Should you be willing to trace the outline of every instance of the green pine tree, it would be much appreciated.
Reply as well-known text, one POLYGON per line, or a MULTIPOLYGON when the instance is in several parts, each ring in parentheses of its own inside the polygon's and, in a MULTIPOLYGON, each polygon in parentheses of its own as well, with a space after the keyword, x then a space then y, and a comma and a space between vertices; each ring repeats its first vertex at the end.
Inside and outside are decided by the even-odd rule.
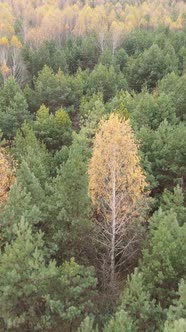
POLYGON ((78 320, 83 318, 86 313, 93 309, 91 300, 94 293, 96 282, 92 269, 87 268, 78 265, 72 260, 59 266, 52 260, 46 263, 45 254, 45 250, 42 233, 33 234, 31 228, 27 222, 22 219, 15 231, 16 239, 10 243, 6 245, 4 253, 1 254, 0 261, 0 322, 1 330, 6 331, 57 331, 61 329, 64 331, 70 328, 74 331, 78 324, 78 320))
POLYGON ((31 120, 31 116, 28 111, 28 106, 25 98, 22 91, 12 77, 9 77, 5 82, 5 84, 3 88, 0 92, 0 129, 2 130, 4 138, 8 139, 12 139, 15 135, 18 128, 20 128, 24 121, 29 121, 31 120))

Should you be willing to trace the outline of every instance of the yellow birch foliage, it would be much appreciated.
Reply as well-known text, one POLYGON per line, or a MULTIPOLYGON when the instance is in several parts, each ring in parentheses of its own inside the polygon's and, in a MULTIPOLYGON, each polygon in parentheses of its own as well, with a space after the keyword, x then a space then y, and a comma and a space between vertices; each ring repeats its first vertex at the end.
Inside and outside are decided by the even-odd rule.
POLYGON ((11 73, 11 69, 5 64, 1 64, 3 65, 0 65, 0 71, 4 78, 4 79, 8 77, 11 73))
POLYGON ((10 47, 9 46, 9 43, 7 37, 3 37, 1 38, 0 39, 0 46, 2 46, 6 48, 10 47))
POLYGON ((103 50, 107 41, 110 29, 115 31, 115 22, 118 22, 117 33, 117 37, 124 34, 121 28, 122 23, 125 32, 129 32, 138 27, 146 27, 152 29, 156 28, 159 24, 163 24, 167 26, 172 30, 181 30, 185 22, 186 4, 184 1, 166 0, 149 0, 134 2, 128 2, 121 0, 117 2, 102 0, 87 0, 83 2, 78 0, 29 0, 26 2, 23 0, 7 0, 0 4, 0 37, 5 36, 10 40, 11 36, 15 34, 14 29, 15 23, 17 19, 22 21, 22 37, 24 41, 29 41, 30 44, 37 48, 45 40, 53 38, 60 42, 71 34, 83 36, 92 32, 96 33, 100 48, 103 50))
POLYGON ((107 121, 101 121, 98 131, 96 135, 92 158, 91 159, 88 172, 89 176, 89 193, 93 203, 104 200, 109 203, 112 196, 113 182, 112 184, 113 171, 115 174, 116 182, 115 186, 118 197, 119 193, 125 197, 120 206, 121 210, 130 209, 130 205, 138 199, 146 186, 145 178, 139 163, 140 161, 138 155, 138 146, 136 142, 129 122, 123 120, 116 114, 112 114, 107 121))
POLYGON ((14 26, 13 28, 14 22, 14 17, 13 17, 11 5, 10 5, 5 2, 4 3, 0 3, 0 36, 4 36, 4 35, 8 37, 12 35, 14 32, 14 26))
POLYGON ((10 188, 14 181, 15 175, 14 177, 15 171, 13 165, 13 163, 9 156, 6 154, 5 149, 1 148, 0 149, 0 204, 6 202, 6 201, 8 197, 8 192, 10 188))
POLYGON ((99 216, 96 229, 96 240, 102 245, 101 264, 104 268, 103 274, 105 287, 108 287, 114 291, 117 279, 117 274, 120 269, 126 268, 126 262, 131 263, 138 251, 138 245, 141 236, 140 232, 133 221, 140 215, 141 208, 145 203, 144 189, 146 185, 145 178, 139 164, 139 160, 136 142, 129 122, 121 119, 118 114, 112 114, 109 119, 100 123, 99 129, 96 135, 92 158, 90 162, 88 171, 89 177, 89 194, 93 204, 97 206, 97 212, 99 216))
POLYGON ((115 51, 122 41, 124 33, 124 24, 120 22, 116 21, 113 21, 110 28, 110 31, 112 43, 112 47, 113 55, 115 51))
POLYGON ((90 30, 91 21, 93 16, 93 12, 92 8, 87 5, 85 5, 81 10, 79 13, 74 29, 74 33, 77 35, 82 36, 89 32, 90 30))
POLYGON ((14 37, 13 35, 10 41, 10 44, 13 48, 18 49, 19 49, 23 46, 22 45, 18 38, 14 35, 14 37))

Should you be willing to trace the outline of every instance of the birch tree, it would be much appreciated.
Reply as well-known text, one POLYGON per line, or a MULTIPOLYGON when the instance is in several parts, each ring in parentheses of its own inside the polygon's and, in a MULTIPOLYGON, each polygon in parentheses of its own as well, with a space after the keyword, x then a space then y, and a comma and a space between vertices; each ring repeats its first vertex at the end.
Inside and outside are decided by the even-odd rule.
POLYGON ((13 76, 17 83, 21 86, 25 83, 26 77, 27 72, 21 55, 21 51, 22 45, 18 38, 14 35, 13 35, 10 41, 5 37, 0 38, 0 71, 2 75, 4 83, 9 76, 13 76))
POLYGON ((21 56, 21 51, 22 45, 18 38, 14 35, 11 39, 10 42, 9 55, 10 53, 10 65, 11 73, 17 83, 21 86, 25 83, 26 77, 27 76, 26 69, 25 65, 21 56))
POLYGON ((5 149, 1 148, 0 149, 0 205, 6 202, 8 197, 8 193, 12 184, 13 184, 14 180, 14 171, 13 162, 6 152, 5 153, 5 149))
POLYGON ((115 52, 117 48, 121 45, 123 38, 124 30, 124 26, 121 22, 113 21, 110 28, 110 34, 112 49, 112 54, 115 55, 115 52))
POLYGON ((117 272, 136 254, 139 235, 135 221, 140 216, 140 208, 143 204, 145 196, 144 191, 146 184, 144 175, 139 164, 140 161, 138 155, 137 147, 132 130, 128 121, 121 120, 117 114, 113 114, 107 121, 101 121, 100 126, 95 138, 93 152, 88 171, 89 177, 89 194, 91 198, 93 206, 95 206, 97 211, 97 239, 101 246, 102 264, 105 268, 103 273, 107 274, 105 282, 113 286, 116 280, 117 272))

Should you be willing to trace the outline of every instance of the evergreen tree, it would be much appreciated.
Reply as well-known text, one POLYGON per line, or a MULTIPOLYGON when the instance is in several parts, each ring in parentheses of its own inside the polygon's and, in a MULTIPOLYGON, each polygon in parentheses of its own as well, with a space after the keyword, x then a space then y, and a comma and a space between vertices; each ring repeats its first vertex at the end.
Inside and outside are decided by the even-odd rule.
POLYGON ((125 78, 124 80, 123 74, 117 75, 117 72, 115 71, 113 65, 108 68, 102 64, 98 64, 91 73, 89 77, 88 84, 88 90, 89 94, 91 94, 99 92, 103 94, 103 98, 105 102, 112 98, 116 93, 118 87, 121 89, 125 89, 127 88, 127 84, 125 78))
POLYGON ((138 331, 136 328, 135 324, 130 317, 127 312, 126 312, 122 309, 120 310, 118 310, 113 318, 111 318, 109 322, 104 329, 104 332, 119 332, 123 331, 128 332, 134 332, 138 331))
POLYGON ((21 90, 17 84, 11 76, 10 78, 5 81, 5 84, 3 88, 0 93, 0 129, 2 130, 4 138, 8 139, 12 139, 15 135, 18 128, 20 128, 24 121, 30 121, 31 117, 28 111, 28 106, 25 98, 21 90))
POLYGON ((93 328, 94 322, 94 318, 90 316, 87 316, 81 323, 81 324, 77 332, 98 332, 97 328, 95 329, 93 328))
POLYGON ((59 69, 56 75, 53 70, 49 67, 45 65, 42 70, 38 74, 38 76, 34 78, 34 89, 32 89, 27 86, 24 91, 28 102, 30 111, 35 112, 43 104, 50 108, 51 112, 55 111, 61 107, 69 108, 69 110, 77 110, 80 102, 80 98, 81 98, 83 94, 84 84, 84 79, 83 75, 80 70, 73 76, 66 75, 59 69))
POLYGON ((186 165, 185 152, 186 128, 184 124, 180 123, 177 125, 173 125, 169 124, 167 120, 164 120, 155 132, 147 127, 142 127, 137 135, 142 143, 141 149, 143 153, 143 163, 147 165, 156 182, 156 186, 160 185, 159 186, 162 191, 166 188, 171 189, 178 183, 185 185, 185 169, 186 165))
POLYGON ((160 199, 160 203, 161 209, 165 212, 167 212, 171 210, 175 212, 176 214, 179 225, 181 226, 185 223, 186 219, 186 208, 184 205, 184 194, 182 189, 178 184, 174 189, 173 191, 168 191, 166 188, 162 195, 160 199))
POLYGON ((16 233, 16 239, 6 246, 5 250, 0 259, 0 322, 2 330, 11 331, 52 331, 60 329, 64 330, 78 325, 78 319, 83 317, 86 312, 92 309, 91 297, 94 293, 94 288, 97 283, 92 270, 78 265, 72 260, 60 266, 56 265, 55 261, 51 261, 47 264, 45 258, 45 250, 41 232, 33 235, 30 225, 22 219, 17 228, 16 233))
POLYGON ((90 216, 90 210, 88 194, 88 189, 87 166, 89 155, 89 148, 87 147, 87 143, 81 135, 74 134, 73 142, 69 150, 69 155, 67 160, 60 168, 57 175, 52 184, 51 193, 48 204, 50 210, 50 214, 54 224, 52 225, 54 237, 54 242, 57 242, 61 253, 65 257, 75 256, 81 259, 82 252, 86 247, 86 240, 90 230, 91 225, 89 220, 90 216))
POLYGON ((149 49, 145 49, 145 51, 136 58, 132 58, 128 62, 127 70, 128 76, 127 74, 130 88, 136 90, 134 91, 140 92, 143 86, 147 86, 150 91, 155 88, 158 81, 165 75, 173 71, 175 66, 171 67, 167 58, 157 44, 153 44, 149 49))
POLYGON ((136 130, 140 130, 142 126, 148 127, 154 130, 157 130, 160 124, 165 120, 169 123, 173 125, 177 123, 176 115, 176 111, 173 103, 170 97, 162 93, 156 97, 149 93, 148 91, 144 90, 139 94, 132 96, 134 97, 131 103, 131 107, 129 104, 129 108, 131 108, 131 121, 133 126, 136 130))
POLYGON ((41 142, 45 144, 49 151, 54 151, 61 148, 64 145, 68 145, 71 141, 71 122, 69 117, 67 113, 62 109, 57 110, 54 115, 49 113, 49 109, 42 105, 38 111, 37 110, 36 119, 33 126, 37 138, 39 138, 41 142))
POLYGON ((140 264, 143 272, 146 284, 152 296, 159 301, 165 308, 170 305, 176 294, 179 280, 185 275, 186 247, 185 243, 186 225, 181 226, 179 225, 176 213, 172 210, 164 212, 161 209, 154 214, 150 222, 150 227, 147 244, 143 251, 143 259, 140 264))
POLYGON ((20 182, 19 184, 19 177, 9 191, 8 200, 6 204, 1 212, 1 230, 2 244, 5 244, 5 242, 13 240, 14 236, 15 229, 23 216, 31 226, 37 225, 41 219, 41 213, 38 202, 34 204, 31 194, 25 187, 24 188, 20 182))
POLYGON ((160 325, 162 317, 162 310, 160 306, 156 302, 156 301, 151 298, 151 294, 148 289, 148 285, 146 284, 144 276, 141 272, 136 269, 132 276, 128 277, 128 281, 124 289, 123 293, 121 297, 121 304, 119 308, 120 310, 124 310, 132 320, 134 322, 137 331, 155 331, 159 330, 160 325))
POLYGON ((175 300, 173 305, 170 306, 168 311, 167 314, 167 319, 165 323, 164 330, 164 332, 173 332, 186 331, 186 293, 185 276, 184 277, 179 284, 179 289, 178 293, 179 297, 175 300))
POLYGON ((15 143, 12 151, 17 160, 18 160, 19 164, 23 161, 27 163, 30 169, 33 173, 39 180, 43 186, 48 179, 52 168, 52 158, 46 149, 45 145, 41 143, 37 139, 35 134, 32 128, 25 123, 17 133, 14 142, 15 143))

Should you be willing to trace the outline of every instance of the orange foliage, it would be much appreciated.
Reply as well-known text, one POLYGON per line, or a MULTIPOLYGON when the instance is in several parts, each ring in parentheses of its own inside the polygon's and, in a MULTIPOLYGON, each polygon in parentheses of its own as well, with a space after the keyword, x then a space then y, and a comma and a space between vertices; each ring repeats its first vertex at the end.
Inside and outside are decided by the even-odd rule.
POLYGON ((14 181, 15 177, 15 170, 13 165, 13 161, 11 159, 7 154, 5 151, 5 149, 1 148, 0 151, 0 204, 6 202, 8 196, 8 192, 10 188, 14 181))
POLYGON ((122 266, 123 262, 133 255, 134 243, 137 243, 138 233, 135 229, 131 229, 132 222, 134 218, 139 217, 140 206, 144 200, 144 188, 146 185, 145 178, 139 163, 139 159, 137 151, 137 147, 131 127, 128 121, 124 121, 116 114, 112 114, 108 121, 101 121, 95 140, 92 157, 90 162, 88 171, 89 179, 89 194, 93 204, 97 207, 97 212, 99 216, 98 229, 98 240, 106 251, 105 258, 106 256, 108 261, 107 273, 111 286, 114 282, 116 269, 122 266))
POLYGON ((100 198, 101 199, 106 199, 108 203, 112 195, 112 176, 114 171, 116 175, 116 186, 117 192, 123 195, 127 192, 127 196, 124 200, 120 208, 126 210, 130 209, 130 205, 138 199, 146 184, 145 179, 139 164, 139 159, 137 151, 137 145, 135 141, 131 126, 130 126, 128 121, 123 120, 115 113, 110 116, 109 120, 105 121, 101 121, 98 131, 96 135, 92 158, 89 167, 89 192, 93 202, 100 198))
POLYGON ((15 35, 13 36, 12 37, 10 41, 11 46, 16 49, 18 49, 22 47, 22 44, 21 43, 15 35))
POLYGON ((0 67, 0 71, 2 74, 4 79, 5 79, 11 74, 11 70, 6 64, 2 64, 0 67))
POLYGON ((13 35, 12 36, 9 41, 7 37, 4 37, 0 38, 0 70, 4 79, 4 80, 10 75, 12 75, 19 84, 20 84, 20 86, 24 79, 24 66, 21 60, 20 50, 22 47, 22 45, 17 36, 13 35))

